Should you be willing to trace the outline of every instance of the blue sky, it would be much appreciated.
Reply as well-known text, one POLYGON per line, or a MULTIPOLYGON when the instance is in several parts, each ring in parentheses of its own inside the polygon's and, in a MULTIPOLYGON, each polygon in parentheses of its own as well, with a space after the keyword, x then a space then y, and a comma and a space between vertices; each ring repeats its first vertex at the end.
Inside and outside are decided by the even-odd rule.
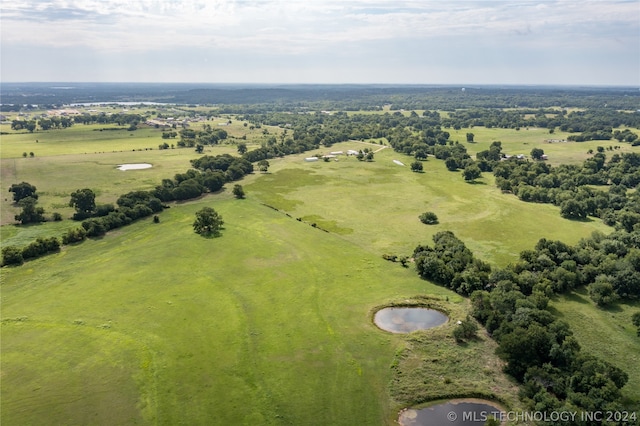
POLYGON ((515 84, 640 85, 640 0, 524 0, 498 1, 424 0, 47 0, 1 0, 0 80, 8 81, 208 82, 215 83, 378 83, 423 84, 515 84))

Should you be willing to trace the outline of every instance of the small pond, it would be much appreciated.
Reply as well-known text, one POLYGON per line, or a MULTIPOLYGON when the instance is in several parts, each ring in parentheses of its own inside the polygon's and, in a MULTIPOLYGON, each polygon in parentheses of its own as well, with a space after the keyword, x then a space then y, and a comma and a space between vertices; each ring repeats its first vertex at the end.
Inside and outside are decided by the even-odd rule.
POLYGON ((123 164, 118 166, 117 169, 120 170, 124 171, 131 170, 135 170, 151 168, 152 166, 151 164, 145 163, 135 163, 131 164, 123 164))
POLYGON ((405 333, 432 328, 443 324, 448 321, 448 317, 439 311, 422 307, 388 307, 377 311, 374 316, 374 323, 383 330, 395 333, 405 333))
POLYGON ((402 426, 467 426, 484 425, 489 418, 494 417, 500 420, 502 410, 493 403, 489 401, 472 399, 465 399, 461 400, 453 400, 443 403, 420 409, 409 409, 402 411, 397 422, 402 426))

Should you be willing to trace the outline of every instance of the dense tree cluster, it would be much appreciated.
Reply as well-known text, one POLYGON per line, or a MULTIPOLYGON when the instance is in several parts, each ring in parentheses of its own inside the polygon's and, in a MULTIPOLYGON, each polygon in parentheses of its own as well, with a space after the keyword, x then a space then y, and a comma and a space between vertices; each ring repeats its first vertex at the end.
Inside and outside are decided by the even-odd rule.
POLYGON ((453 111, 463 105, 467 108, 507 108, 520 107, 534 109, 558 106, 563 107, 593 108, 602 107, 619 110, 636 110, 640 94, 636 88, 620 87, 592 88, 530 87, 499 87, 479 86, 462 88, 458 86, 405 85, 396 87, 375 85, 312 85, 258 86, 244 87, 209 84, 164 84, 153 87, 146 85, 104 83, 99 85, 81 85, 62 91, 37 83, 16 85, 3 84, 1 111, 14 111, 24 109, 23 104, 35 104, 49 108, 77 102, 91 102, 98 98, 105 101, 130 101, 149 100, 182 104, 210 104, 221 105, 229 113, 241 113, 259 111, 293 110, 298 111, 339 109, 348 111, 381 109, 386 104, 395 109, 415 110, 434 109, 453 111))
POLYGON ((430 280, 464 295, 470 295, 473 291, 484 289, 488 284, 489 275, 491 271, 490 265, 474 257, 471 251, 450 231, 440 231, 433 236, 434 247, 420 245, 415 248, 413 255, 417 271, 421 277, 430 280))
MULTIPOLYGON (((197 145, 203 146, 210 145, 215 145, 228 138, 228 133, 223 129, 217 129, 213 128, 209 125, 205 125, 203 130, 198 130, 186 128, 179 131, 180 138, 177 145, 181 147, 194 147, 197 145)), ((163 138, 176 137, 172 136, 177 132, 164 132, 162 136, 163 138)))
POLYGON ((90 124, 116 124, 120 126, 135 126, 146 121, 146 117, 140 114, 128 113, 106 113, 90 114, 86 113, 78 115, 73 118, 73 123, 90 124))
POLYGON ((614 154, 607 163, 604 152, 598 152, 581 165, 564 165, 553 167, 543 162, 522 161, 515 159, 487 164, 493 171, 496 178, 496 185, 504 191, 511 192, 523 201, 555 204, 560 207, 561 216, 572 219, 583 219, 589 216, 602 218, 606 224, 632 231, 640 221, 640 195, 635 191, 629 191, 640 183, 640 154, 632 153, 614 154), (606 186, 607 190, 594 188, 594 186, 606 186))
MULTIPOLYGON (((621 409, 620 390, 629 378, 625 372, 607 362, 583 353, 567 324, 547 310, 548 298, 555 293, 567 291, 586 284, 592 293, 597 293, 596 303, 600 303, 600 296, 638 299, 640 292, 640 232, 629 233, 622 231, 606 236, 597 233, 573 247, 558 241, 540 240, 533 250, 524 251, 516 263, 502 269, 494 269, 475 258, 470 250, 452 232, 444 231, 433 236, 434 246, 418 246, 413 253, 419 275, 464 295, 471 295, 472 314, 487 330, 498 343, 497 354, 506 362, 505 371, 523 384, 520 397, 533 409, 540 411, 553 411, 574 408, 592 411, 621 409), (605 285, 608 290, 601 291, 600 285, 605 285)), ((456 339, 463 339, 464 329, 456 329, 456 339)))

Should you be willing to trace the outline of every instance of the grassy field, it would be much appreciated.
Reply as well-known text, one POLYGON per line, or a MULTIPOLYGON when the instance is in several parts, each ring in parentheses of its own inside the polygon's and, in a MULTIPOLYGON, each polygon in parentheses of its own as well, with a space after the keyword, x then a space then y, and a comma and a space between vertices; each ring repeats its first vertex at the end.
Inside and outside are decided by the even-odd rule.
MULTIPOLYGON (((346 240, 376 254, 410 254, 418 243, 431 243, 432 234, 444 230, 453 230, 480 258, 503 266, 516 259, 520 251, 531 248, 540 238, 555 239, 573 243, 597 230, 605 232, 609 229, 598 220, 583 222, 572 222, 561 218, 557 207, 544 204, 523 203, 513 196, 502 194, 495 186, 491 175, 486 174, 474 184, 465 182, 460 173, 448 171, 442 161, 432 159, 424 163, 424 173, 412 173, 408 166, 399 166, 392 161, 396 159, 408 165, 413 159, 386 148, 376 153, 374 163, 364 163, 352 158, 341 157, 338 161, 309 163, 302 161, 305 155, 293 156, 271 161, 270 173, 264 176, 254 176, 248 179, 245 188, 268 204, 339 235, 346 240), (434 211, 440 219, 438 225, 424 226, 417 217, 425 211, 434 211)), ((362 148, 363 144, 352 142, 334 145, 330 150, 342 150, 362 148)))
MULTIPOLYGON (((0 225, 14 223, 14 216, 21 210, 12 204, 12 198, 8 190, 12 184, 26 181, 36 186, 39 196, 39 206, 43 207, 49 215, 56 211, 69 218, 74 210, 68 206, 71 192, 88 187, 96 193, 98 203, 114 203, 120 195, 135 190, 149 190, 160 184, 163 178, 171 178, 177 173, 182 173, 191 168, 190 160, 198 157, 193 148, 157 149, 160 143, 178 144, 175 139, 163 140, 159 129, 142 128, 134 132, 120 131, 93 131, 105 125, 76 125, 71 128, 31 134, 25 133, 2 134, 0 145, 0 171, 1 175, 0 190, 4 195, 0 213, 0 225), (122 172, 116 168, 120 164, 149 162, 154 166, 149 169, 122 172), (23 158, 21 152, 33 152, 36 156, 23 158)), ((203 154, 214 155, 226 153, 237 155, 237 142, 246 142, 249 148, 255 147, 266 137, 261 130, 246 130, 242 123, 238 122, 225 127, 231 137, 224 143, 214 147, 206 147, 203 154), (248 133, 250 137, 245 141, 234 138, 248 133)), ((278 133, 278 129, 268 128, 269 135, 278 133)), ((217 120, 210 121, 214 127, 217 120)))
MULTIPOLYGON (((411 159, 384 147, 370 164, 342 156, 338 161, 305 163, 308 153, 271 160, 269 173, 248 175, 242 182, 248 199, 235 201, 228 191, 171 207, 160 214, 160 224, 145 220, 23 265, 2 270, 2 344, 2 424, 205 424, 216 418, 218 424, 392 424, 399 409, 417 401, 448 396, 485 395, 518 409, 513 383, 501 373, 493 342, 485 336, 465 345, 456 344, 451 334, 456 321, 465 317, 469 307, 463 298, 418 278, 414 270, 382 260, 382 254, 410 254, 417 244, 430 244, 433 233, 451 229, 480 258, 503 267, 543 237, 573 243, 595 231, 610 231, 598 220, 579 222, 563 220, 554 206, 524 203, 497 190, 488 174, 473 184, 465 183, 460 173, 448 172, 441 161, 429 159, 422 174, 392 162, 397 159, 408 165, 411 159), (450 322, 438 328, 405 336, 381 332, 370 322, 374 309, 385 304, 418 299, 420 295, 450 314, 450 322), (213 206, 226 220, 221 238, 205 239, 192 232, 194 213, 203 206, 213 206), (417 218, 423 211, 435 211, 441 224, 426 227, 417 218)), ((106 152, 96 153, 64 152, 82 146, 60 136, 50 155, 23 159, 4 155, 5 134, 2 140, 2 189, 6 195, 12 179, 37 185, 43 207, 70 215, 68 193, 85 186, 94 189, 99 203, 114 202, 121 193, 154 187, 162 179, 187 170, 195 153, 190 149, 106 152), (116 164, 150 161, 152 169, 124 172, 115 169, 116 164)), ((628 352, 638 350, 629 334, 630 307, 617 312, 600 311, 575 295, 552 305, 569 321, 582 345, 623 366, 638 363, 628 352), (614 349, 605 353, 588 327, 601 321, 603 338, 614 349)), ((58 235, 76 223, 66 220, 33 226, 1 226, 2 244, 21 245, 40 235, 58 235)), ((475 127, 476 143, 467 147, 489 146, 493 136, 514 151, 520 142, 507 132, 483 134, 475 127)), ((624 394, 633 399, 640 393, 640 377, 634 372, 624 394)), ((350 141, 323 151, 362 149, 364 144, 350 141)), ((235 144, 214 147, 208 154, 235 153, 235 144)), ((15 213, 6 200, 2 208, 3 224, 15 213)), ((587 145, 564 144, 578 153, 587 145)), ((117 139, 103 144, 117 146, 117 139)))
POLYGON ((371 308, 390 300, 424 293, 461 303, 454 294, 418 279, 413 271, 396 266, 346 243, 337 235, 322 232, 250 200, 209 198, 165 211, 159 224, 141 222, 98 240, 67 248, 61 253, 2 271, 3 423, 37 423, 45 416, 54 423, 81 424, 91 415, 98 422, 111 423, 110 410, 122 410, 122 424, 133 420, 161 424, 201 424, 214 417, 222 424, 353 424, 355 419, 366 424, 380 424, 393 417, 386 394, 394 353, 403 338, 379 331, 368 321, 371 308), (205 205, 214 206, 227 221, 221 238, 202 239, 191 230, 194 211, 205 205), (61 373, 61 367, 72 370, 72 376, 61 373), (131 392, 120 394, 121 386, 131 392))
POLYGON ((629 380, 626 386, 622 389, 624 397, 636 407, 640 407, 640 351, 640 339, 636 333, 636 328, 632 324, 631 316, 636 312, 640 311, 640 302, 634 302, 619 303, 603 309, 595 307, 585 289, 579 289, 571 294, 559 296, 551 302, 552 311, 568 322, 576 337, 585 351, 608 361, 625 371, 629 376, 629 380))

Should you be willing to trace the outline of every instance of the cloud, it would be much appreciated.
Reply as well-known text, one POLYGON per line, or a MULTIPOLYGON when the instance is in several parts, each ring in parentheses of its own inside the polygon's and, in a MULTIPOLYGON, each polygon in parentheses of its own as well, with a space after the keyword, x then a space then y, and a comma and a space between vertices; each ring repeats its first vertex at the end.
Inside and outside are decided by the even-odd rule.
POLYGON ((1 4, 2 17, 1 40, 3 52, 60 50, 71 56, 73 51, 90 52, 92 57, 109 57, 162 56, 185 59, 186 52, 203 58, 226 57, 225 67, 260 66, 259 62, 246 59, 252 57, 277 57, 282 62, 317 63, 319 59, 344 63, 348 60, 384 67, 394 67, 393 62, 385 63, 386 58, 394 58, 395 66, 423 64, 423 68, 433 62, 431 55, 444 55, 453 50, 461 54, 498 59, 509 54, 517 61, 520 54, 539 58, 543 51, 552 56, 561 51, 595 55, 615 51, 620 55, 635 58, 637 72, 639 22, 637 1, 560 0, 459 1, 423 0, 141 0, 17 0, 1 4))
MULTIPOLYGON (((517 2, 366 1, 321 1, 295 2, 278 0, 262 1, 193 1, 141 0, 133 2, 118 0, 101 1, 91 0, 51 0, 49 1, 3 3, 3 38, 8 43, 17 41, 55 46, 84 45, 100 49, 144 50, 189 45, 223 48, 270 48, 280 51, 294 53, 332 47, 341 43, 400 38, 423 38, 438 37, 444 34, 455 37, 479 35, 501 37, 517 34, 543 36, 547 33, 558 34, 579 31, 581 26, 617 28, 637 24, 637 2, 618 2, 612 8, 612 2, 592 1, 517 2)), ((629 37, 622 33, 617 38, 629 37)))

